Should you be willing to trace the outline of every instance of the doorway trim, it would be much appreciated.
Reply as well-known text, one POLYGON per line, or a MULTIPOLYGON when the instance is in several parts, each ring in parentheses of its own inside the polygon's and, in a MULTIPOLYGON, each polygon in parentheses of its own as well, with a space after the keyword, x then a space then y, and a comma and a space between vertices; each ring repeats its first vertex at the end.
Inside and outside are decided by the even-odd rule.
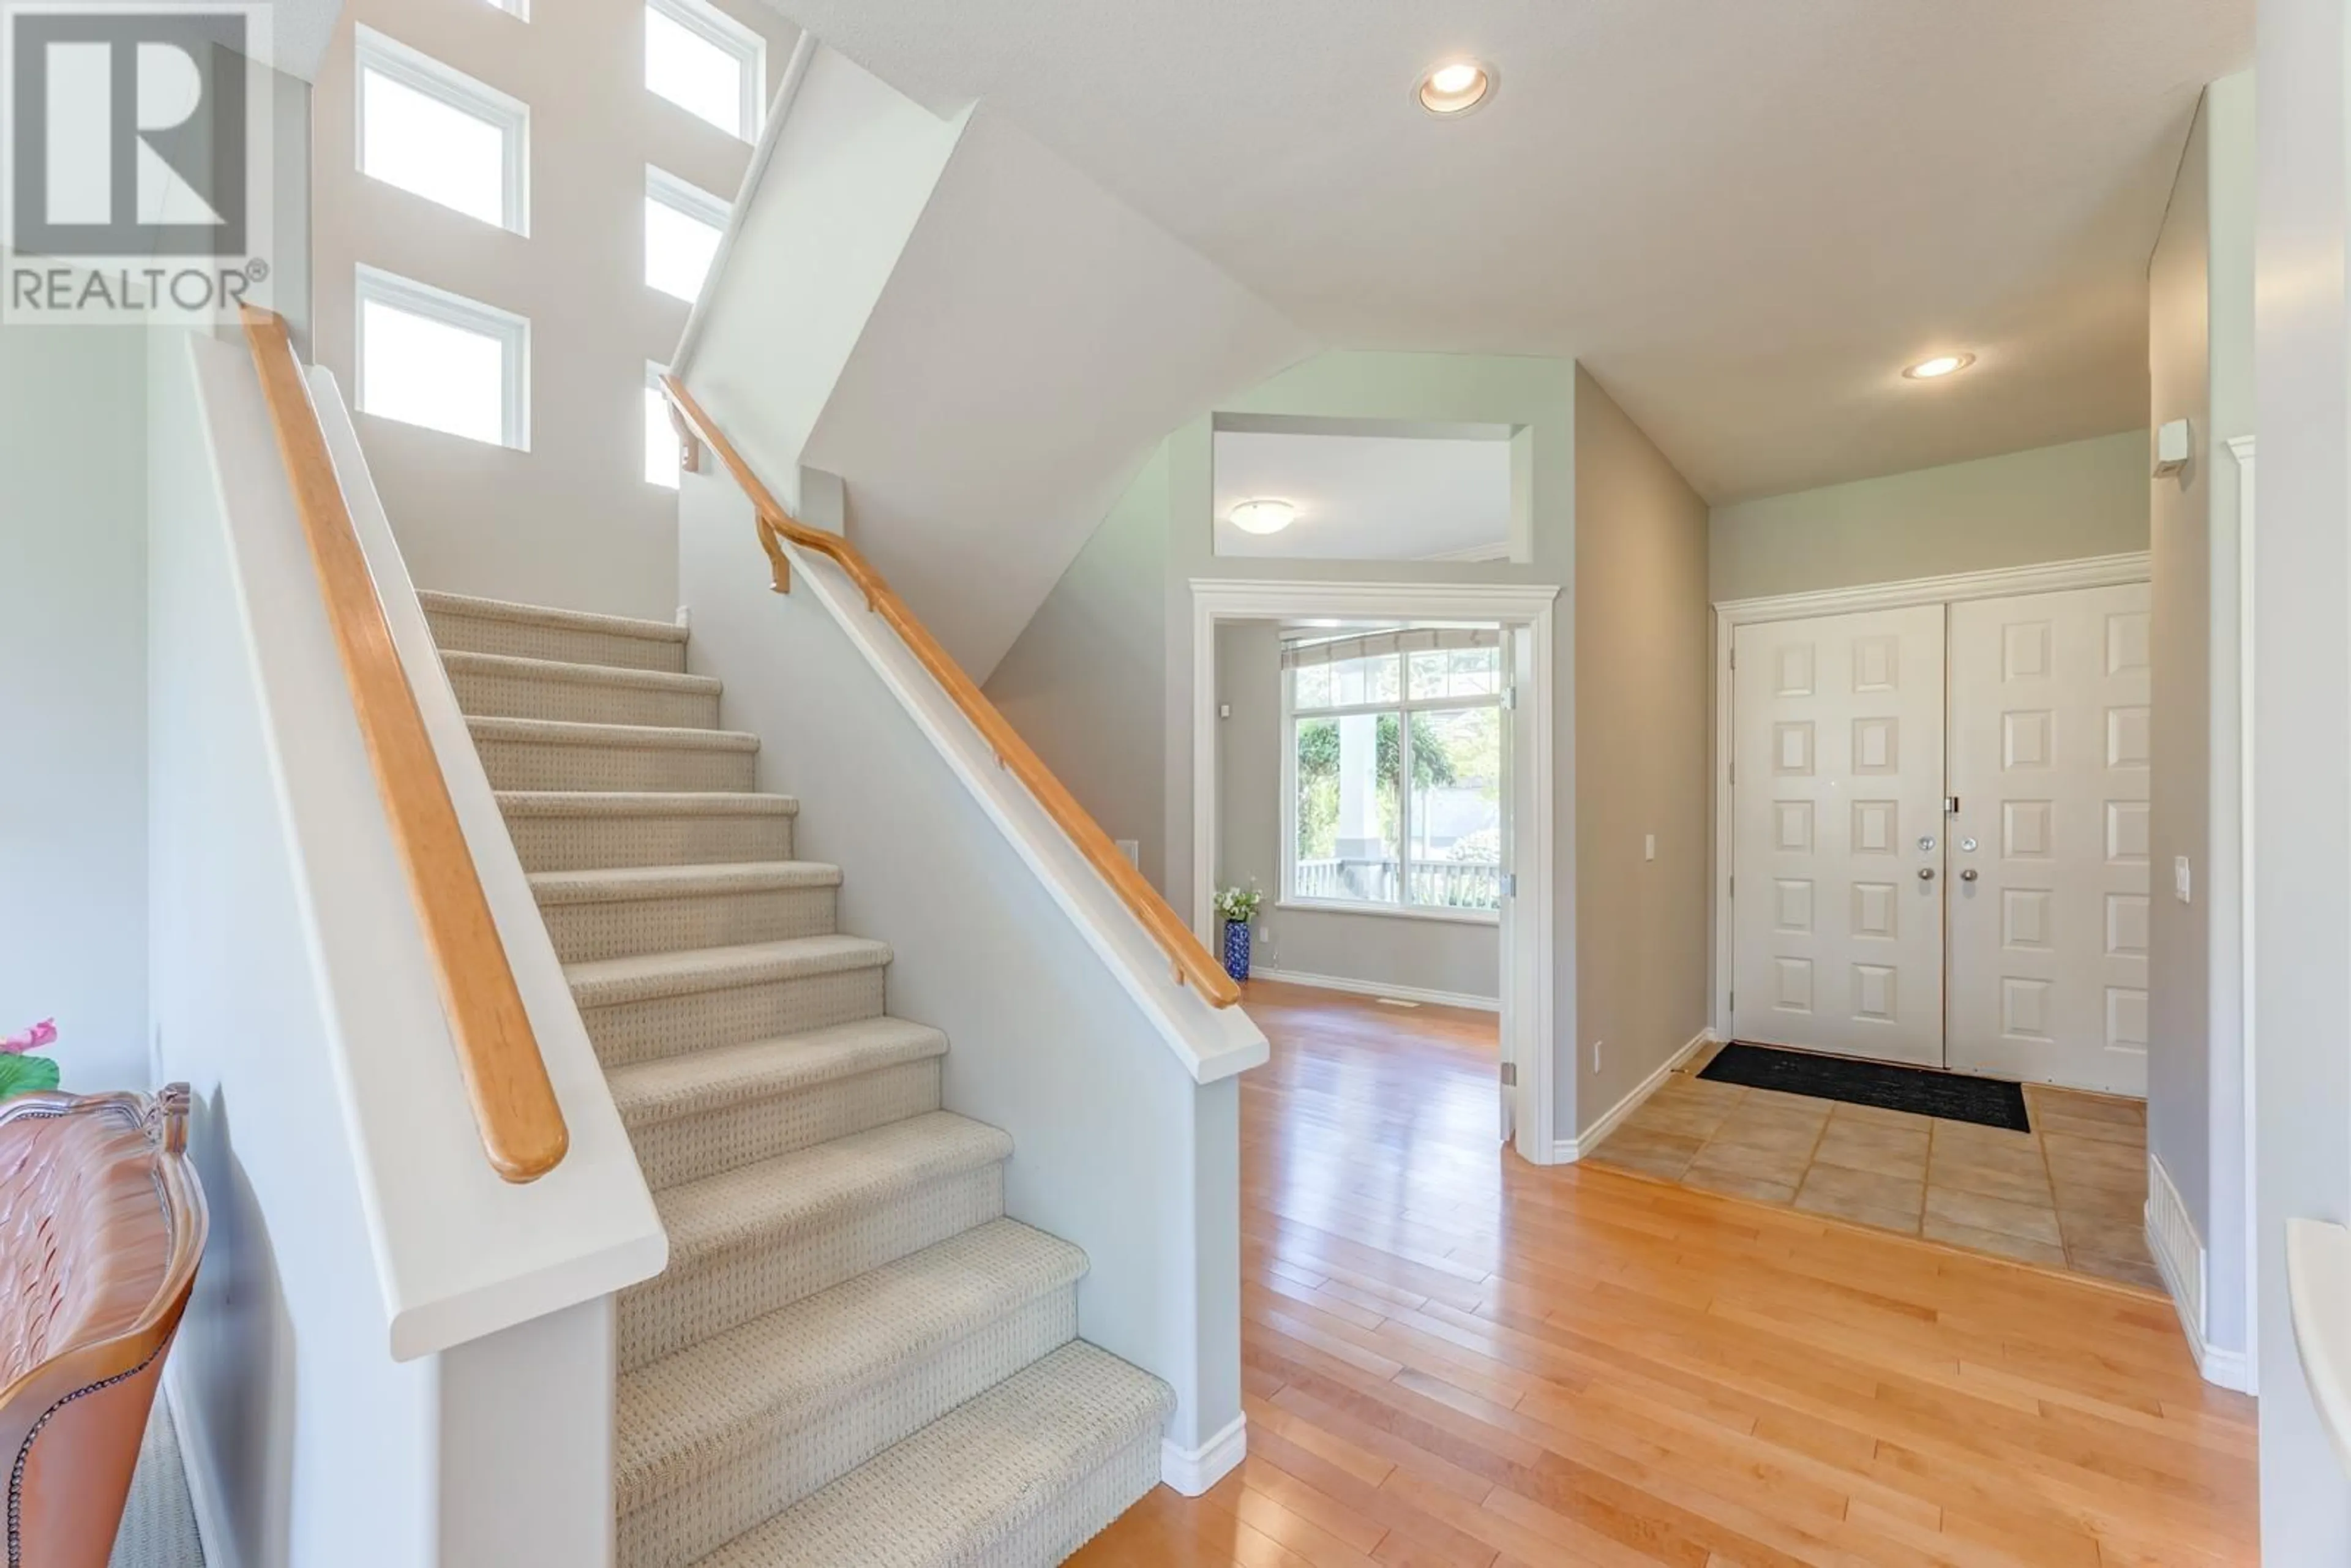
POLYGON ((1192 919, 1202 940, 1219 952, 1212 927, 1219 769, 1216 676, 1216 630, 1219 622, 1308 618, 1494 622, 1518 632, 1512 680, 1511 861, 1503 870, 1516 880, 1499 921, 1501 1061, 1519 1069, 1512 1119, 1512 1147, 1533 1165, 1554 1164, 1555 961, 1553 951, 1554 606, 1560 589, 1550 584, 1364 582, 1197 578, 1192 580, 1192 919))
POLYGON ((1711 888, 1714 914, 1712 1019, 1716 1039, 1733 1039, 1730 998, 1734 943, 1733 913, 1729 893, 1734 857, 1734 786, 1729 770, 1736 752, 1731 654, 1735 629, 1748 624, 2146 581, 2151 580, 2151 556, 2141 551, 2020 567, 1922 578, 1836 589, 1717 601, 1714 606, 1714 879, 1711 888))

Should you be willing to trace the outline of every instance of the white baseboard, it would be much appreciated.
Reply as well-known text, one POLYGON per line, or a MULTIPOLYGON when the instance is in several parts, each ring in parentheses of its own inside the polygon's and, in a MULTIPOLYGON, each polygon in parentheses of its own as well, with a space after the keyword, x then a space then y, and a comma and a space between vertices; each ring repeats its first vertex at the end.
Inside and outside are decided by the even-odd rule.
POLYGON ((1670 1074, 1717 1037, 1712 1028, 1701 1030, 1598 1119, 1575 1137, 1559 1140, 1554 1146, 1554 1163, 1573 1163, 1593 1150, 1649 1096, 1662 1086, 1670 1074))
POLYGON ((180 1361, 167 1359, 161 1380, 164 1398, 171 1413, 198 1537, 206 1568, 244 1568, 227 1523, 227 1511, 221 1494, 216 1456, 204 1448, 204 1429, 190 1418, 191 1398, 184 1390, 180 1361))
POLYGON ((2192 1354, 2206 1382, 2250 1394, 2254 1386, 2253 1370, 2244 1352, 2213 1345, 2208 1338, 2207 1305, 2209 1270, 2207 1251, 2176 1187, 2158 1155, 2149 1150, 2145 1228, 2147 1245, 2174 1304, 2192 1354))
POLYGON ((1311 988, 1435 1005, 1449 1006, 1492 1012, 1499 1011, 1499 998, 1391 985, 1347 977, 1300 973, 1259 967, 1252 968, 1252 977, 1311 988))
POLYGON ((1246 1415, 1237 1415, 1232 1421, 1196 1449, 1179 1448, 1172 1439, 1163 1439, 1162 1482, 1182 1495, 1199 1497, 1241 1464, 1246 1455, 1246 1415))

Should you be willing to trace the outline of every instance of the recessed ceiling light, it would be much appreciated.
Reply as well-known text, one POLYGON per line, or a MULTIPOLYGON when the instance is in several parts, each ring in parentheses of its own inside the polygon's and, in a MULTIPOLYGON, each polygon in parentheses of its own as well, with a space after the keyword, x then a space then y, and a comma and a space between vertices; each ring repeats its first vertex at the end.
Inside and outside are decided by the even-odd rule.
POLYGON ((1946 377, 1964 370, 1974 362, 1975 357, 1971 352, 1937 356, 1909 366, 1902 371, 1906 378, 1915 380, 1931 380, 1946 377))
POLYGON ((1456 60, 1436 67, 1422 77, 1416 88, 1416 98, 1423 108, 1433 114, 1446 116, 1460 115, 1484 103, 1492 93, 1497 77, 1490 68, 1473 60, 1456 60))
POLYGON ((1277 498, 1259 498, 1245 501, 1236 506, 1229 515, 1229 521, 1243 531, 1256 535, 1270 535, 1287 528, 1295 519, 1297 508, 1289 501, 1277 498))

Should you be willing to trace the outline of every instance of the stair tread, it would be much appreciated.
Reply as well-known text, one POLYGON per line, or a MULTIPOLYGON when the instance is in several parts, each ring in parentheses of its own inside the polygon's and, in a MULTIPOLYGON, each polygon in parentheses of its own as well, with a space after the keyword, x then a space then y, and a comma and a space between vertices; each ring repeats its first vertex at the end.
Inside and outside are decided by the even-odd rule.
POLYGON ((622 956, 569 964, 564 969, 577 1005, 587 1008, 886 966, 893 958, 890 945, 870 938, 837 934, 781 939, 766 942, 622 956))
POLYGON ((724 683, 715 676, 449 649, 441 654, 445 668, 454 674, 462 673, 548 681, 620 686, 699 695, 720 695, 724 683))
POLYGON ((1176 1402, 1163 1381, 1083 1341, 1075 1341, 1008 1378, 696 1563, 692 1568, 821 1568, 850 1562, 908 1568, 991 1560, 981 1555, 1128 1445, 1163 1431, 1176 1402))
POLYGON ((689 639, 688 628, 668 622, 433 591, 418 591, 418 600, 426 612, 632 637, 647 641, 684 643, 689 639))
POLYGON ((548 906, 707 895, 721 895, 841 885, 841 868, 828 862, 789 860, 609 868, 530 873, 529 881, 539 905, 548 906))
POLYGON ((541 816, 796 815, 799 808, 796 797, 768 792, 700 791, 498 790, 496 799, 506 816, 541 816))
POLYGON ((1074 1284, 1085 1270, 1085 1255, 1076 1247, 1009 1219, 998 1218, 708 1339, 619 1378, 615 1415, 616 1502, 623 1513, 732 1458, 766 1434, 806 1426, 892 1370, 905 1368, 1026 1304, 1074 1284))
POLYGON ((761 747, 756 734, 699 727, 612 724, 502 716, 468 716, 467 726, 477 743, 486 740, 623 748, 754 752, 761 747))
POLYGON ((704 1113, 748 1098, 770 1097, 908 1061, 944 1055, 947 1039, 938 1029, 884 1015, 786 1036, 706 1050, 618 1067, 606 1074, 611 1093, 625 1125, 634 1128, 704 1113))
POLYGON ((944 1111, 935 1111, 655 1192, 654 1202, 669 1237, 671 1270, 753 1242, 774 1244, 784 1235, 950 1176, 1009 1159, 1013 1141, 1002 1130, 944 1111))

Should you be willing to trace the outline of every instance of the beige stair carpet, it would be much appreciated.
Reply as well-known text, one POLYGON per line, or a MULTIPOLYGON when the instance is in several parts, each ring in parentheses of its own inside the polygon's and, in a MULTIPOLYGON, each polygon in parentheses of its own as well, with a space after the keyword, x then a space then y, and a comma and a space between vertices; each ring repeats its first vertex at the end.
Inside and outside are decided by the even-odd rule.
POLYGON ((1161 1381, 1076 1338, 1081 1250, 1004 1216, 1006 1134, 941 1109, 942 1032, 886 1013, 887 943, 837 930, 840 868, 795 859, 796 801, 756 788, 759 737, 721 728, 721 683, 687 672, 687 632, 665 624, 427 592, 427 617, 671 1240, 668 1269, 620 1298, 615 1489, 620 1568, 1022 1568, 1061 1562, 1155 1483, 1173 1394, 1161 1381))

